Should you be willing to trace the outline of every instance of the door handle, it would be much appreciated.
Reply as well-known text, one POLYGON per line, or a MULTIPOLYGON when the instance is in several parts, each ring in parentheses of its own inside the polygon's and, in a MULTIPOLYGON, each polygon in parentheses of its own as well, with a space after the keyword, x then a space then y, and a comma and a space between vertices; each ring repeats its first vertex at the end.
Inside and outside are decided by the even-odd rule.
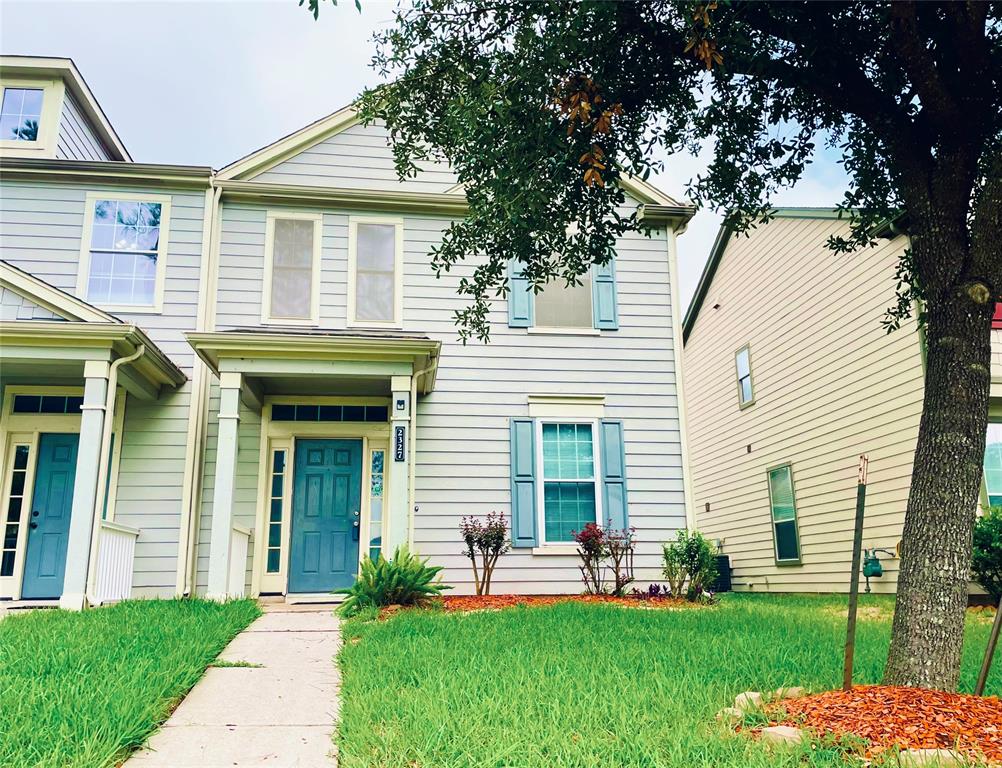
POLYGON ((32 529, 36 529, 38 528, 38 524, 36 522, 32 521, 29 527, 32 529))
POLYGON ((359 520, 354 520, 352 526, 352 538, 353 542, 358 542, 360 539, 360 529, 359 520))

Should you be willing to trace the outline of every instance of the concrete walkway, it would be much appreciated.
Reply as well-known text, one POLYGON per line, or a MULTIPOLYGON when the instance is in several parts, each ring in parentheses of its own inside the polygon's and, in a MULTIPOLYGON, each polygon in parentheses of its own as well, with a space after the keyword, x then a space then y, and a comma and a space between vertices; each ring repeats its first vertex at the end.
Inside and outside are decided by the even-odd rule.
POLYGON ((331 606, 287 606, 282 604, 266 606, 264 614, 233 640, 220 655, 221 660, 263 665, 259 667, 211 667, 145 748, 126 761, 125 768, 228 768, 263 765, 278 768, 330 768, 336 765, 332 735, 338 707, 339 676, 332 660, 339 646, 339 630, 331 606))

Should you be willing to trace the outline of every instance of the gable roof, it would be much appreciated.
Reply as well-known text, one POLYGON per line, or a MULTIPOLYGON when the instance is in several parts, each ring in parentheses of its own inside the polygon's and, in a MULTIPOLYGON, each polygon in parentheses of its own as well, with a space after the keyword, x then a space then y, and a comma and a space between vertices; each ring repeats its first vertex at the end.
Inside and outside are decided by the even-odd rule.
POLYGON ((115 160, 131 162, 132 158, 72 59, 67 58, 9 55, 0 56, 0 75, 32 74, 59 78, 74 97, 91 125, 115 160))
POLYGON ((124 323, 121 319, 61 290, 5 261, 0 260, 0 286, 7 288, 41 307, 66 320, 97 323, 124 323))
MULTIPOLYGON (((360 123, 357 108, 353 105, 349 105, 233 162, 219 170, 216 175, 217 180, 228 181, 245 180, 257 175, 306 150, 360 123)), ((621 183, 624 188, 644 203, 676 209, 691 209, 687 204, 674 199, 650 183, 632 175, 623 175, 621 183)), ((462 185, 458 184, 443 193, 458 195, 462 190, 462 185)))
MULTIPOLYGON (((722 225, 716 237, 683 320, 683 346, 687 339, 694 325, 723 255, 734 231, 732 227, 722 225)), ((839 218, 839 211, 833 208, 815 207, 790 207, 775 209, 772 214, 774 218, 813 219, 830 219, 839 218)))

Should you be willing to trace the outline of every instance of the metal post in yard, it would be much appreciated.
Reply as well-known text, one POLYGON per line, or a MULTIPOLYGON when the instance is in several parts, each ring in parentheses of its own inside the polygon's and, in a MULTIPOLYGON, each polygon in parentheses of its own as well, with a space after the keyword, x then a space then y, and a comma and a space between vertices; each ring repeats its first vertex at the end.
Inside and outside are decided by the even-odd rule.
POLYGON ((996 649, 1000 632, 1000 628, 1002 628, 1002 600, 1000 600, 996 613, 992 629, 990 635, 983 662, 975 688, 974 694, 978 696, 983 695, 984 690, 994 654, 996 649))
POLYGON ((856 507, 848 613, 848 618, 843 671, 843 691, 850 691, 852 687, 853 664, 856 626, 860 569, 867 474, 868 458, 865 454, 860 456, 858 477, 856 507))

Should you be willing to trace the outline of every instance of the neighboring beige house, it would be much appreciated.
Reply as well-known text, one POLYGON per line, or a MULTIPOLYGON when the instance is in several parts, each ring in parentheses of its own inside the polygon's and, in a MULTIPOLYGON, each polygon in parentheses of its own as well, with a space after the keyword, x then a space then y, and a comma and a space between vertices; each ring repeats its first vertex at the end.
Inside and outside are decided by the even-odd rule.
MULTIPOLYGON (((780 209, 775 219, 743 236, 721 229, 683 324, 685 389, 693 503, 697 527, 730 556, 736 590, 824 592, 848 590, 859 455, 870 457, 863 547, 895 550, 901 537, 923 397, 923 337, 913 318, 888 335, 880 321, 895 299, 895 269, 908 238, 888 228, 873 249, 839 256, 825 246, 830 236, 848 231, 849 223, 827 209, 780 209)), ((984 502, 1002 503, 1002 425, 989 425, 984 502)), ((1002 330, 994 330, 992 419, 1002 422, 1002 330)), ((870 581, 874 593, 895 591, 898 561, 881 553, 884 576, 870 581)))

